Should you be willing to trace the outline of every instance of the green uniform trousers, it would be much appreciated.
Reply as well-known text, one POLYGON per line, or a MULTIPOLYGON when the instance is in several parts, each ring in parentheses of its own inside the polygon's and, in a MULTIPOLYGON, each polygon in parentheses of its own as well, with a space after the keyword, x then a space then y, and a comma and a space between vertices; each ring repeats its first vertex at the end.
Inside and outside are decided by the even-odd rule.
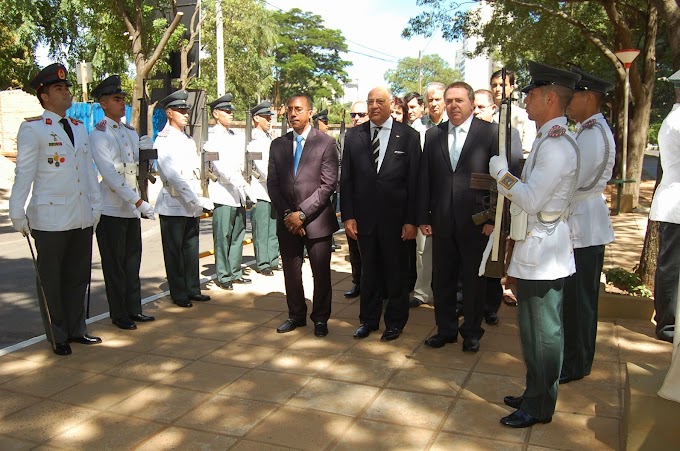
POLYGON ((269 201, 259 200, 251 210, 252 234, 255 257, 258 271, 266 269, 276 269, 279 263, 279 246, 276 227, 276 213, 269 201))
POLYGON ((199 219, 195 217, 173 216, 159 215, 163 252, 166 271, 170 292, 170 296, 173 301, 187 301, 190 296, 200 294, 199 263, 199 219))
POLYGON ((243 276, 241 265, 242 260, 243 242, 245 235, 245 227, 246 223, 245 208, 241 206, 235 207, 219 204, 215 204, 215 208, 213 212, 213 232, 217 278, 218 282, 223 283, 228 283, 243 276))
POLYGON ((526 386, 520 410, 540 420, 546 420, 552 417, 556 404, 563 349, 562 314, 563 290, 565 278, 554 280, 531 280, 517 279, 520 336, 523 353, 527 369, 526 386))
POLYGON ((576 272, 565 280, 563 311, 564 343, 564 359, 562 369, 562 375, 578 379, 590 374, 595 353, 598 313, 598 300, 601 270, 603 266, 605 245, 574 249, 576 272))

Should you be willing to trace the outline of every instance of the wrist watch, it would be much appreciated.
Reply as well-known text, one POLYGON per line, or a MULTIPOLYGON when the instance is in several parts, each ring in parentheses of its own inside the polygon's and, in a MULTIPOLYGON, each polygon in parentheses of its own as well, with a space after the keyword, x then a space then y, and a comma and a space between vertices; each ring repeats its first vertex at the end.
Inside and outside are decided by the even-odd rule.
POLYGON ((303 211, 298 211, 300 220, 304 222, 306 220, 306 216, 303 211))

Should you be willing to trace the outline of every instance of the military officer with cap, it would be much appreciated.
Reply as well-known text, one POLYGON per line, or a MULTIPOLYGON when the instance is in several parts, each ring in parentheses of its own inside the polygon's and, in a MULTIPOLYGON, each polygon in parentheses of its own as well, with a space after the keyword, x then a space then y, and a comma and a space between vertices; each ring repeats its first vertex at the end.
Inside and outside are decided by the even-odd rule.
POLYGON ((328 111, 329 110, 325 109, 312 116, 314 123, 318 129, 322 132, 327 133, 329 120, 328 115, 328 111))
POLYGON ((654 194, 650 212, 650 219, 659 222, 659 252, 657 258, 654 293, 656 333, 658 339, 673 343, 675 328, 680 270, 680 70, 667 79, 674 85, 675 102, 670 112, 661 125, 658 136, 660 159, 663 172, 662 178, 654 194))
POLYGON ((276 212, 272 207, 270 198, 267 189, 267 181, 269 152, 272 139, 270 133, 272 116, 271 103, 266 100, 251 109, 251 113, 253 124, 252 139, 247 148, 248 152, 262 153, 261 159, 253 160, 254 168, 251 186, 256 203, 251 212, 252 232, 255 257, 258 272, 266 276, 273 276, 273 271, 279 268, 279 245, 276 233, 276 212))
POLYGON ((234 119, 233 94, 226 94, 209 104, 216 123, 210 131, 209 138, 204 147, 206 151, 219 152, 219 159, 211 162, 211 170, 216 179, 209 182, 209 195, 215 206, 213 214, 213 232, 217 277, 214 282, 218 287, 232 291, 234 283, 243 284, 251 283, 251 279, 244 278, 241 266, 242 259, 243 241, 245 237, 246 220, 245 209, 249 187, 243 175, 245 155, 244 135, 233 131, 230 127, 234 119))
POLYGON ((192 301, 208 301, 211 297, 200 294, 199 263, 199 218, 204 210, 212 210, 214 206, 210 199, 200 196, 200 161, 195 142, 184 132, 188 122, 190 106, 186 101, 189 94, 184 90, 178 90, 160 101, 158 105, 166 111, 167 123, 154 142, 154 146, 158 151, 158 167, 163 186, 156 201, 155 212, 159 214, 164 258, 171 299, 177 306, 189 308, 193 306, 192 301))
POLYGON ((511 235, 516 241, 507 275, 517 278, 520 334, 525 363, 527 367, 526 388, 522 396, 506 396, 503 402, 518 410, 500 420, 503 425, 520 428, 551 421, 557 399, 558 383, 562 362, 563 343, 562 316, 563 291, 565 279, 576 271, 567 218, 569 203, 577 187, 578 169, 578 147, 567 128, 567 120, 564 114, 580 75, 534 62, 529 62, 529 70, 533 81, 521 91, 527 93, 526 102, 529 119, 536 121, 538 132, 520 179, 509 172, 506 158, 493 156, 489 162, 490 173, 498 182, 498 191, 511 200, 511 235))
POLYGON ((127 93, 122 90, 120 77, 113 74, 92 90, 92 97, 98 100, 106 117, 97 124, 90 136, 93 158, 102 177, 100 187, 103 200, 103 212, 96 232, 110 313, 113 324, 122 329, 136 329, 135 321, 142 322, 154 321, 154 317, 143 314, 141 304, 141 285, 139 275, 142 250, 140 217, 155 219, 153 207, 140 197, 137 178, 140 148, 150 149, 153 145, 151 138, 145 135, 140 139, 133 127, 121 121, 125 114, 125 102, 127 93))
POLYGON ((598 299, 601 273, 604 260, 605 245, 614 241, 614 233, 603 191, 611 177, 615 159, 615 142, 609 126, 600 111, 607 94, 615 86, 608 82, 576 68, 571 71, 581 76, 575 87, 575 92, 567 108, 568 117, 577 123, 576 139, 580 152, 580 167, 577 190, 571 203, 568 221, 573 242, 576 273, 566 279, 564 291, 563 314, 564 338, 564 356, 560 384, 580 379, 590 374, 595 351, 597 324, 598 299))
MULTIPOLYGON (((53 350, 58 356, 71 354, 70 342, 89 344, 101 343, 101 339, 87 334, 84 300, 91 269, 92 236, 101 215, 102 205, 87 132, 82 122, 65 116, 73 103, 65 66, 55 63, 44 68, 30 82, 31 88, 35 89, 41 105, 45 110, 41 116, 29 118, 21 124, 17 138, 16 176, 9 201, 9 214, 15 229, 25 235, 32 234, 37 250, 37 267, 45 298, 39 304, 46 333, 54 345, 53 350), (32 191, 27 209, 25 209, 26 200, 32 191)), ((42 298, 40 288, 37 295, 42 298)))

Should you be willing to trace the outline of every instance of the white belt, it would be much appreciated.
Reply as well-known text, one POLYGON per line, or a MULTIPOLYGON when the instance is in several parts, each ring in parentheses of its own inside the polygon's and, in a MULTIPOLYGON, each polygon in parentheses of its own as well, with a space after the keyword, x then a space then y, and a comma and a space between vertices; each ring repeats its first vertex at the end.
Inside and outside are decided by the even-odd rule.
POLYGON ((573 201, 581 201, 586 199, 595 198, 602 198, 602 192, 600 191, 588 192, 581 193, 577 191, 573 198, 573 201))
POLYGON ((551 222, 555 221, 559 219, 561 215, 561 212, 540 212, 541 217, 544 222, 551 222))

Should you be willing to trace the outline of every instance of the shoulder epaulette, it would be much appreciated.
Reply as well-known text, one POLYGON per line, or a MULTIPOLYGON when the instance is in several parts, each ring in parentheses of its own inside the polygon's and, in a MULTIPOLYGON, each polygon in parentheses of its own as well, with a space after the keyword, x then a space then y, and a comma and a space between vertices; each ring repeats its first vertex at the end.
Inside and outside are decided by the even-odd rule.
POLYGON ((594 127, 597 122, 595 119, 589 119, 581 124, 581 128, 584 129, 582 128, 588 129, 594 127))
POLYGON ((122 123, 122 125, 126 128, 132 130, 136 130, 132 126, 126 123, 122 123))
POLYGON ((71 123, 74 125, 78 125, 83 123, 83 122, 78 120, 74 118, 69 118, 71 123))
POLYGON ((566 134, 567 129, 558 125, 554 125, 548 132, 548 137, 553 137, 553 138, 562 136, 566 134))
POLYGON ((95 128, 100 131, 106 131, 107 125, 106 119, 102 119, 99 123, 96 124, 95 128))
POLYGON ((160 131, 157 136, 160 137, 164 137, 168 136, 168 131, 164 129, 165 130, 160 131))
POLYGON ((35 116, 33 117, 29 117, 25 118, 24 117, 25 121, 30 122, 42 120, 42 116, 35 116))

